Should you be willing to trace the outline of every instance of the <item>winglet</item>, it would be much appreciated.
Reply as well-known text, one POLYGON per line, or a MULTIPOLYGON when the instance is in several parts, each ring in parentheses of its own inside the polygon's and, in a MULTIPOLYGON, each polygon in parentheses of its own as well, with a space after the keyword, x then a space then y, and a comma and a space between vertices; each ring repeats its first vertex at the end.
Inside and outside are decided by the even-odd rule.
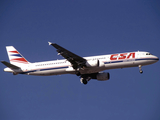
POLYGON ((49 42, 48 41, 49 45, 53 44, 50 42, 49 42))

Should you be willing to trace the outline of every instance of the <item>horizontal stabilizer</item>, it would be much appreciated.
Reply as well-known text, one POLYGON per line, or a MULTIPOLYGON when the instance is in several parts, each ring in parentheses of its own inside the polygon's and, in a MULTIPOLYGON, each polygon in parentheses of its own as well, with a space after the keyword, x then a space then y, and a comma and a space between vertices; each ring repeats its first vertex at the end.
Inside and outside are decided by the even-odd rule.
POLYGON ((16 66, 5 61, 1 61, 2 64, 3 62, 3 64, 11 69, 20 69, 20 67, 16 66))

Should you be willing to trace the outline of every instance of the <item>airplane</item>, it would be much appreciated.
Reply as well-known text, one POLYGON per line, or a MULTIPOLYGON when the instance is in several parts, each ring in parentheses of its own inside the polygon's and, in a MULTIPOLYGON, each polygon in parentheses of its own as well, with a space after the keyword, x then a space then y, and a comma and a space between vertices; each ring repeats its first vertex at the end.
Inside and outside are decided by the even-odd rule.
POLYGON ((13 75, 22 74, 30 75, 43 76, 57 75, 66 74, 75 74, 80 77, 80 81, 81 83, 86 85, 91 79, 96 79, 99 81, 105 81, 110 79, 110 74, 107 72, 103 72, 101 71, 112 69, 124 68, 133 67, 139 67, 139 72, 143 74, 142 67, 142 66, 149 65, 157 62, 159 59, 158 57, 151 54, 152 53, 142 51, 132 52, 121 53, 105 55, 95 56, 85 57, 81 57, 75 54, 55 43, 48 42, 48 43, 57 49, 58 55, 60 55, 66 59, 49 61, 31 63, 26 60, 13 46, 6 46, 6 48, 10 62, 11 63, 4 61, 0 61, 8 68, 4 68, 4 71, 7 72, 13 73, 13 75))

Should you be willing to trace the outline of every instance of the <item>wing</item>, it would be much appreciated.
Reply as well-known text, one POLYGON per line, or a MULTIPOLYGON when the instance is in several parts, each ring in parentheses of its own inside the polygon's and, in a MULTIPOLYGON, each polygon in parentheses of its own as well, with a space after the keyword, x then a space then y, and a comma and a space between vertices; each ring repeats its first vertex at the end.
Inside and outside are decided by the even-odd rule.
POLYGON ((73 53, 62 47, 55 43, 48 42, 49 44, 50 45, 51 45, 57 49, 58 54, 59 54, 69 61, 72 65, 73 68, 76 69, 84 67, 86 62, 86 59, 83 58, 73 53))

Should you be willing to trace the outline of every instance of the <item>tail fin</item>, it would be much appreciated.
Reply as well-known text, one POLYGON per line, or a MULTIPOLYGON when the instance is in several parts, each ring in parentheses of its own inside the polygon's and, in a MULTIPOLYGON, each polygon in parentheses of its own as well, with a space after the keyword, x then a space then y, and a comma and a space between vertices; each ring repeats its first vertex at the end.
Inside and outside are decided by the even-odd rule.
POLYGON ((14 65, 19 65, 17 66, 24 64, 29 64, 29 63, 17 50, 12 46, 6 46, 6 48, 10 62, 10 63, 14 65))

